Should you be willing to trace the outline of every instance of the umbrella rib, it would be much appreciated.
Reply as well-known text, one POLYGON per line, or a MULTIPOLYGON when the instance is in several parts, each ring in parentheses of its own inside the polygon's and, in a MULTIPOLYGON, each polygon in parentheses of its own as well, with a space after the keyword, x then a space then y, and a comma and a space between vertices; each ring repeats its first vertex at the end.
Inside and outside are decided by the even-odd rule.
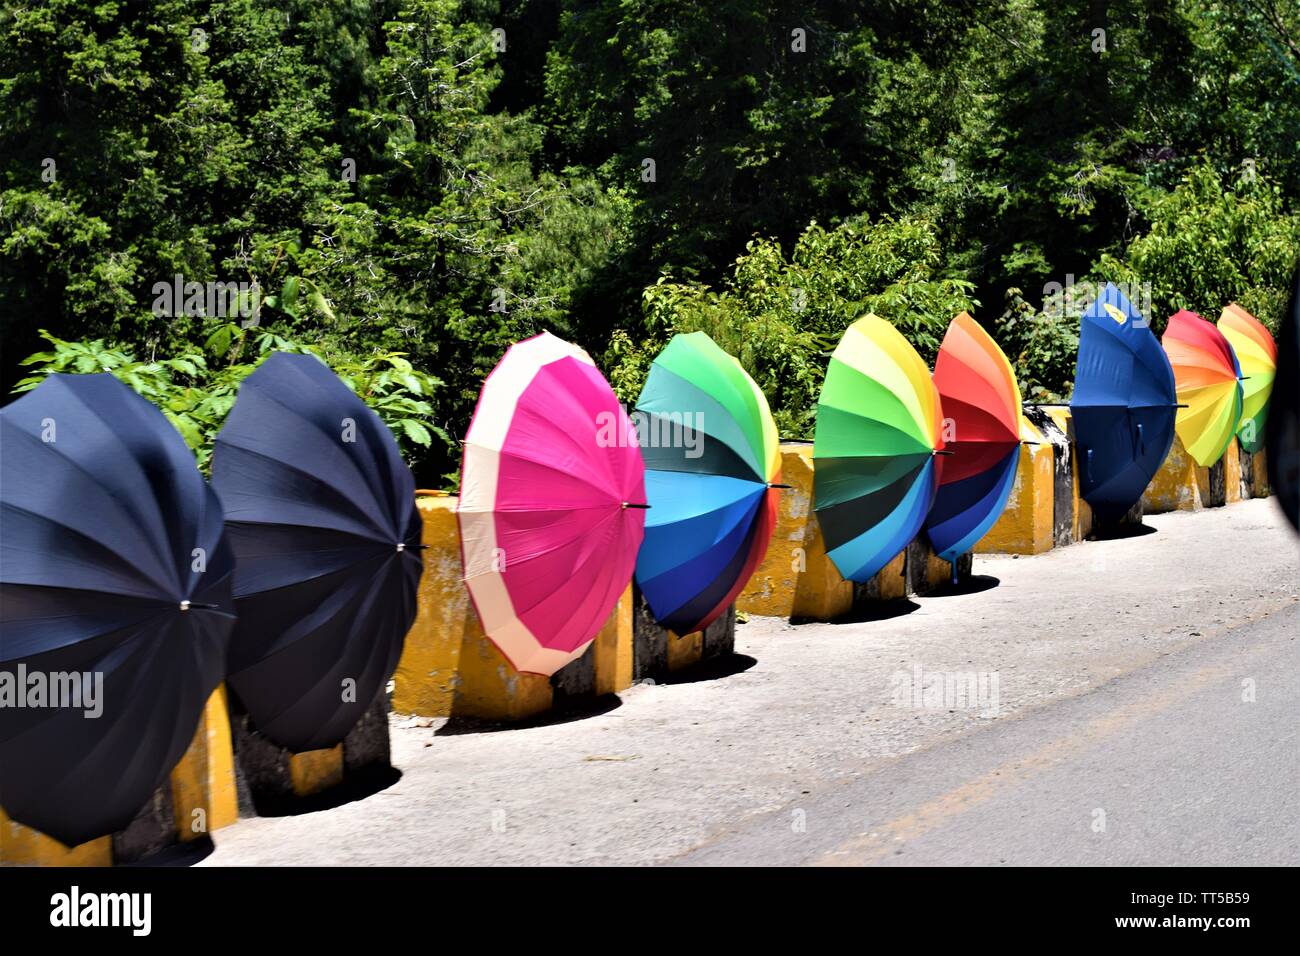
MULTIPOLYGON (((138 527, 140 522, 129 510, 124 508, 122 500, 104 488, 100 479, 85 468, 78 462, 64 454, 56 448, 55 453, 80 473, 91 483, 105 492, 106 497, 118 506, 121 517, 134 526, 138 527)), ((158 543, 150 534, 149 539, 153 547, 152 552, 156 560, 160 554, 171 557, 169 547, 157 548, 158 543)), ((47 517, 12 504, 6 504, 6 506, 42 518, 47 517)), ((107 548, 129 565, 135 565, 112 548, 107 548)), ((169 562, 159 561, 159 570, 170 569, 169 562)), ((19 428, 18 433, 36 441, 35 437, 19 428)), ((71 528, 67 529, 79 534, 88 541, 96 540, 71 528)), ((149 581, 156 586, 160 583, 150 576, 149 581)), ((62 527, 68 527, 59 522, 53 522, 53 519, 47 519, 62 527)), ((42 447, 48 449, 50 444, 41 443, 42 447)), ((180 581, 172 582, 179 587, 180 581)))
MULTIPOLYGON (((610 501, 621 501, 621 493, 615 489, 600 486, 589 480, 586 476, 567 471, 517 451, 507 451, 503 449, 493 449, 488 446, 467 441, 467 444, 499 458, 508 458, 527 463, 552 473, 564 476, 574 482, 609 496, 610 501)), ((604 507, 601 505, 590 505, 583 508, 604 507)), ((494 508, 489 510, 511 510, 511 509, 494 508)), ((500 468, 499 462, 497 468, 499 474, 500 468)))
MULTIPOLYGON (((347 505, 354 505, 354 499, 344 494, 334 485, 323 480, 303 467, 238 444, 237 446, 218 438, 218 443, 234 448, 245 454, 251 455, 303 476, 319 487, 326 489, 347 505)), ((354 507, 349 509, 376 532, 377 539, 387 542, 389 538, 389 533, 374 524, 371 516, 361 509, 354 507)), ((254 494, 250 497, 271 501, 284 501, 283 496, 258 494, 254 494)), ((275 524, 275 522, 251 522, 244 519, 228 519, 234 522, 265 524, 275 524)), ((342 509, 331 508, 337 513, 346 514, 342 509)), ((249 494, 241 491, 241 495, 249 494)))
MULTIPOLYGON (((143 571, 132 561, 107 543, 98 540, 47 515, 36 512, 10 502, 5 502, 2 508, 23 514, 63 529, 81 540, 103 549, 116 556, 131 573, 128 575, 162 593, 159 600, 169 597, 167 586, 150 577, 137 573, 143 571)), ((75 588, 75 590, 97 592, 101 589, 89 588, 75 588)), ((53 588, 59 585, 48 585, 53 588)), ((110 591, 102 593, 118 593, 110 591)))
MULTIPOLYGON (((153 495, 143 496, 151 504, 155 525, 153 532, 161 531, 163 541, 154 541, 157 553, 170 554, 170 541, 166 532, 167 522, 161 512, 157 498, 153 495)), ((142 473, 147 475, 147 471, 133 450, 123 443, 114 428, 110 427, 103 430, 103 434, 109 436, 127 455, 130 460, 135 463, 142 473)), ((77 391, 65 388, 64 391, 98 420, 107 424, 97 409, 91 407, 77 391)), ((66 455, 56 448, 56 453, 94 481, 97 486, 103 487, 103 482, 83 469, 80 464, 66 455)), ((175 584, 179 587, 181 582, 176 568, 168 561, 163 567, 176 574, 175 584)), ((128 516, 132 516, 130 509, 125 507, 126 501, 121 502, 128 516)), ((109 497, 115 501, 120 501, 117 495, 109 493, 109 497)), ((173 425, 173 434, 180 438, 173 425)), ((151 404, 150 408, 156 410, 151 404)), ((131 395, 136 395, 132 390, 131 395)))

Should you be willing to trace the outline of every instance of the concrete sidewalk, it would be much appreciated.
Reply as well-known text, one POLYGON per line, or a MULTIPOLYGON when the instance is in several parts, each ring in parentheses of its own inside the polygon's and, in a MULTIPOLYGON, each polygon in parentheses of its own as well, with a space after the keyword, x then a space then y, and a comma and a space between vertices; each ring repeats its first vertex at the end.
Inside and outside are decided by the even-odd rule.
MULTIPOLYGON (((520 864, 705 862, 715 853, 731 862, 873 862, 878 851, 850 841, 863 837, 864 784, 888 790, 904 754, 915 759, 968 739, 1033 741, 1031 720, 1169 655, 1217 641, 1231 641, 1228 631, 1275 616, 1300 602, 1300 546, 1272 500, 1255 500, 1199 513, 1173 513, 1148 518, 1149 533, 1118 540, 1091 542, 1021 559, 976 556, 977 590, 904 601, 886 618, 851 624, 791 625, 757 618, 737 629, 737 669, 669 685, 633 687, 602 713, 529 728, 418 727, 395 721, 392 756, 404 776, 389 788, 360 801, 301 816, 247 820, 215 833, 216 850, 203 864, 520 864), (914 698, 906 691, 919 666, 923 675, 978 678, 986 692, 996 676, 997 708, 914 698), (856 823, 838 844, 817 836, 815 820, 839 815, 856 823), (752 835, 778 819, 784 838, 771 844, 752 835)), ((1187 786, 1193 794, 1207 768, 1187 767, 1187 786)), ((1259 624, 1276 644, 1289 625, 1259 624)), ((961 837, 978 848, 979 831, 961 837)))

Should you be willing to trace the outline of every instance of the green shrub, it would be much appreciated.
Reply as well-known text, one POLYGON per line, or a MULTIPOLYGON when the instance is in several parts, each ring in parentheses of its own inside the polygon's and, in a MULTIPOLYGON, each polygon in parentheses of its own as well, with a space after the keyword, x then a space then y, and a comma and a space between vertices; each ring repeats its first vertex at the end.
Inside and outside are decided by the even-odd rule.
POLYGON ((437 378, 414 369, 401 352, 378 353, 363 358, 327 353, 315 346, 293 341, 271 331, 229 324, 212 333, 206 344, 217 364, 210 363, 204 351, 195 349, 174 357, 143 361, 122 347, 97 340, 70 342, 41 331, 53 349, 31 355, 20 364, 31 367, 32 374, 20 381, 13 391, 22 393, 38 386, 48 374, 59 372, 78 374, 108 372, 159 407, 182 435, 205 473, 209 468, 214 439, 236 399, 240 383, 274 351, 314 354, 331 367, 380 417, 392 431, 408 461, 432 445, 434 436, 450 446, 449 436, 432 422, 429 396, 441 383, 437 378), (245 348, 253 357, 240 361, 245 348))

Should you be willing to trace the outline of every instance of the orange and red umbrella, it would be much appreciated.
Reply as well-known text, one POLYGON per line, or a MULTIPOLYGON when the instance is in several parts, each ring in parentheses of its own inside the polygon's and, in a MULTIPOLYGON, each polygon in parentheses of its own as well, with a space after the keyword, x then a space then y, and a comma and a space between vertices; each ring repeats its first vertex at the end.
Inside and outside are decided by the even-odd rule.
POLYGON ((1004 508, 1016 475, 1020 440, 1021 396, 1012 367, 999 346, 972 317, 963 311, 951 322, 938 353, 933 377, 944 416, 945 450, 950 453, 942 463, 937 494, 925 523, 935 553, 953 563, 988 532, 1004 508))

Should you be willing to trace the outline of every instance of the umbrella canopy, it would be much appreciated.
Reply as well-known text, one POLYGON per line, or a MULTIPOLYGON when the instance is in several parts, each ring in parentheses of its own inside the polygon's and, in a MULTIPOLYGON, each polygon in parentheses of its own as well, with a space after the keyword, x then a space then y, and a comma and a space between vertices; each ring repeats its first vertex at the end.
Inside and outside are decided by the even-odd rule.
POLYGON ((1207 467, 1217 462, 1235 434, 1242 410, 1241 370, 1231 345, 1214 325, 1188 310, 1181 310, 1169 318, 1162 342, 1174 372, 1177 398, 1181 406, 1176 415, 1176 432, 1190 455, 1200 466, 1207 467))
POLYGON ((548 675, 580 656, 610 615, 631 578, 644 527, 646 501, 643 463, 635 430, 608 383, 584 351, 545 332, 513 346, 485 381, 465 442, 458 511, 465 581, 486 634, 518 671, 548 675))
POLYGON ((294 752, 334 746, 344 738, 392 676, 416 610, 416 592, 423 564, 419 556, 422 523, 414 502, 414 481, 387 426, 316 356, 274 353, 245 380, 215 444, 211 480, 226 510, 228 536, 237 559, 235 595, 239 619, 231 645, 228 682, 258 730, 294 752))
POLYGON ((0 411, 0 715, 0 804, 9 816, 71 846, 126 827, 188 749, 206 700, 222 679, 233 616, 231 593, 233 559, 224 537, 220 503, 196 468, 193 453, 159 410, 108 374, 54 376, 0 411))
POLYGON ((1273 338, 1265 326, 1238 305, 1230 304, 1223 311, 1218 323, 1218 329, 1230 345, 1239 363, 1243 377, 1242 386, 1242 412, 1237 434, 1244 450, 1253 454, 1263 447, 1266 421, 1277 365, 1277 348, 1273 338))
POLYGON ((1079 472, 1083 497, 1102 520, 1116 520, 1137 503, 1172 446, 1177 403, 1173 372, 1168 359, 1144 318, 1114 285, 1108 283, 1082 317, 1073 395, 1070 404, 1077 451, 1081 456, 1079 472))
POLYGON ((1011 364, 993 339, 964 311, 951 322, 939 350, 933 377, 945 418, 945 449, 952 454, 943 463, 936 498, 925 523, 934 552, 953 563, 990 530, 1004 508, 1016 475, 1020 444, 1021 396, 1011 364))
POLYGON ((637 556, 636 579, 657 621, 681 635, 706 628, 731 604, 765 554, 775 524, 780 460, 777 431, 764 395, 735 358, 723 351, 704 332, 676 335, 654 361, 637 404, 637 424, 646 470, 647 511, 644 540, 637 556))
POLYGON ((867 582, 916 536, 933 502, 939 473, 934 455, 942 446, 940 400, 924 360, 891 324, 873 314, 850 325, 832 356, 818 401, 814 449, 815 509, 829 556, 844 579, 867 582))

